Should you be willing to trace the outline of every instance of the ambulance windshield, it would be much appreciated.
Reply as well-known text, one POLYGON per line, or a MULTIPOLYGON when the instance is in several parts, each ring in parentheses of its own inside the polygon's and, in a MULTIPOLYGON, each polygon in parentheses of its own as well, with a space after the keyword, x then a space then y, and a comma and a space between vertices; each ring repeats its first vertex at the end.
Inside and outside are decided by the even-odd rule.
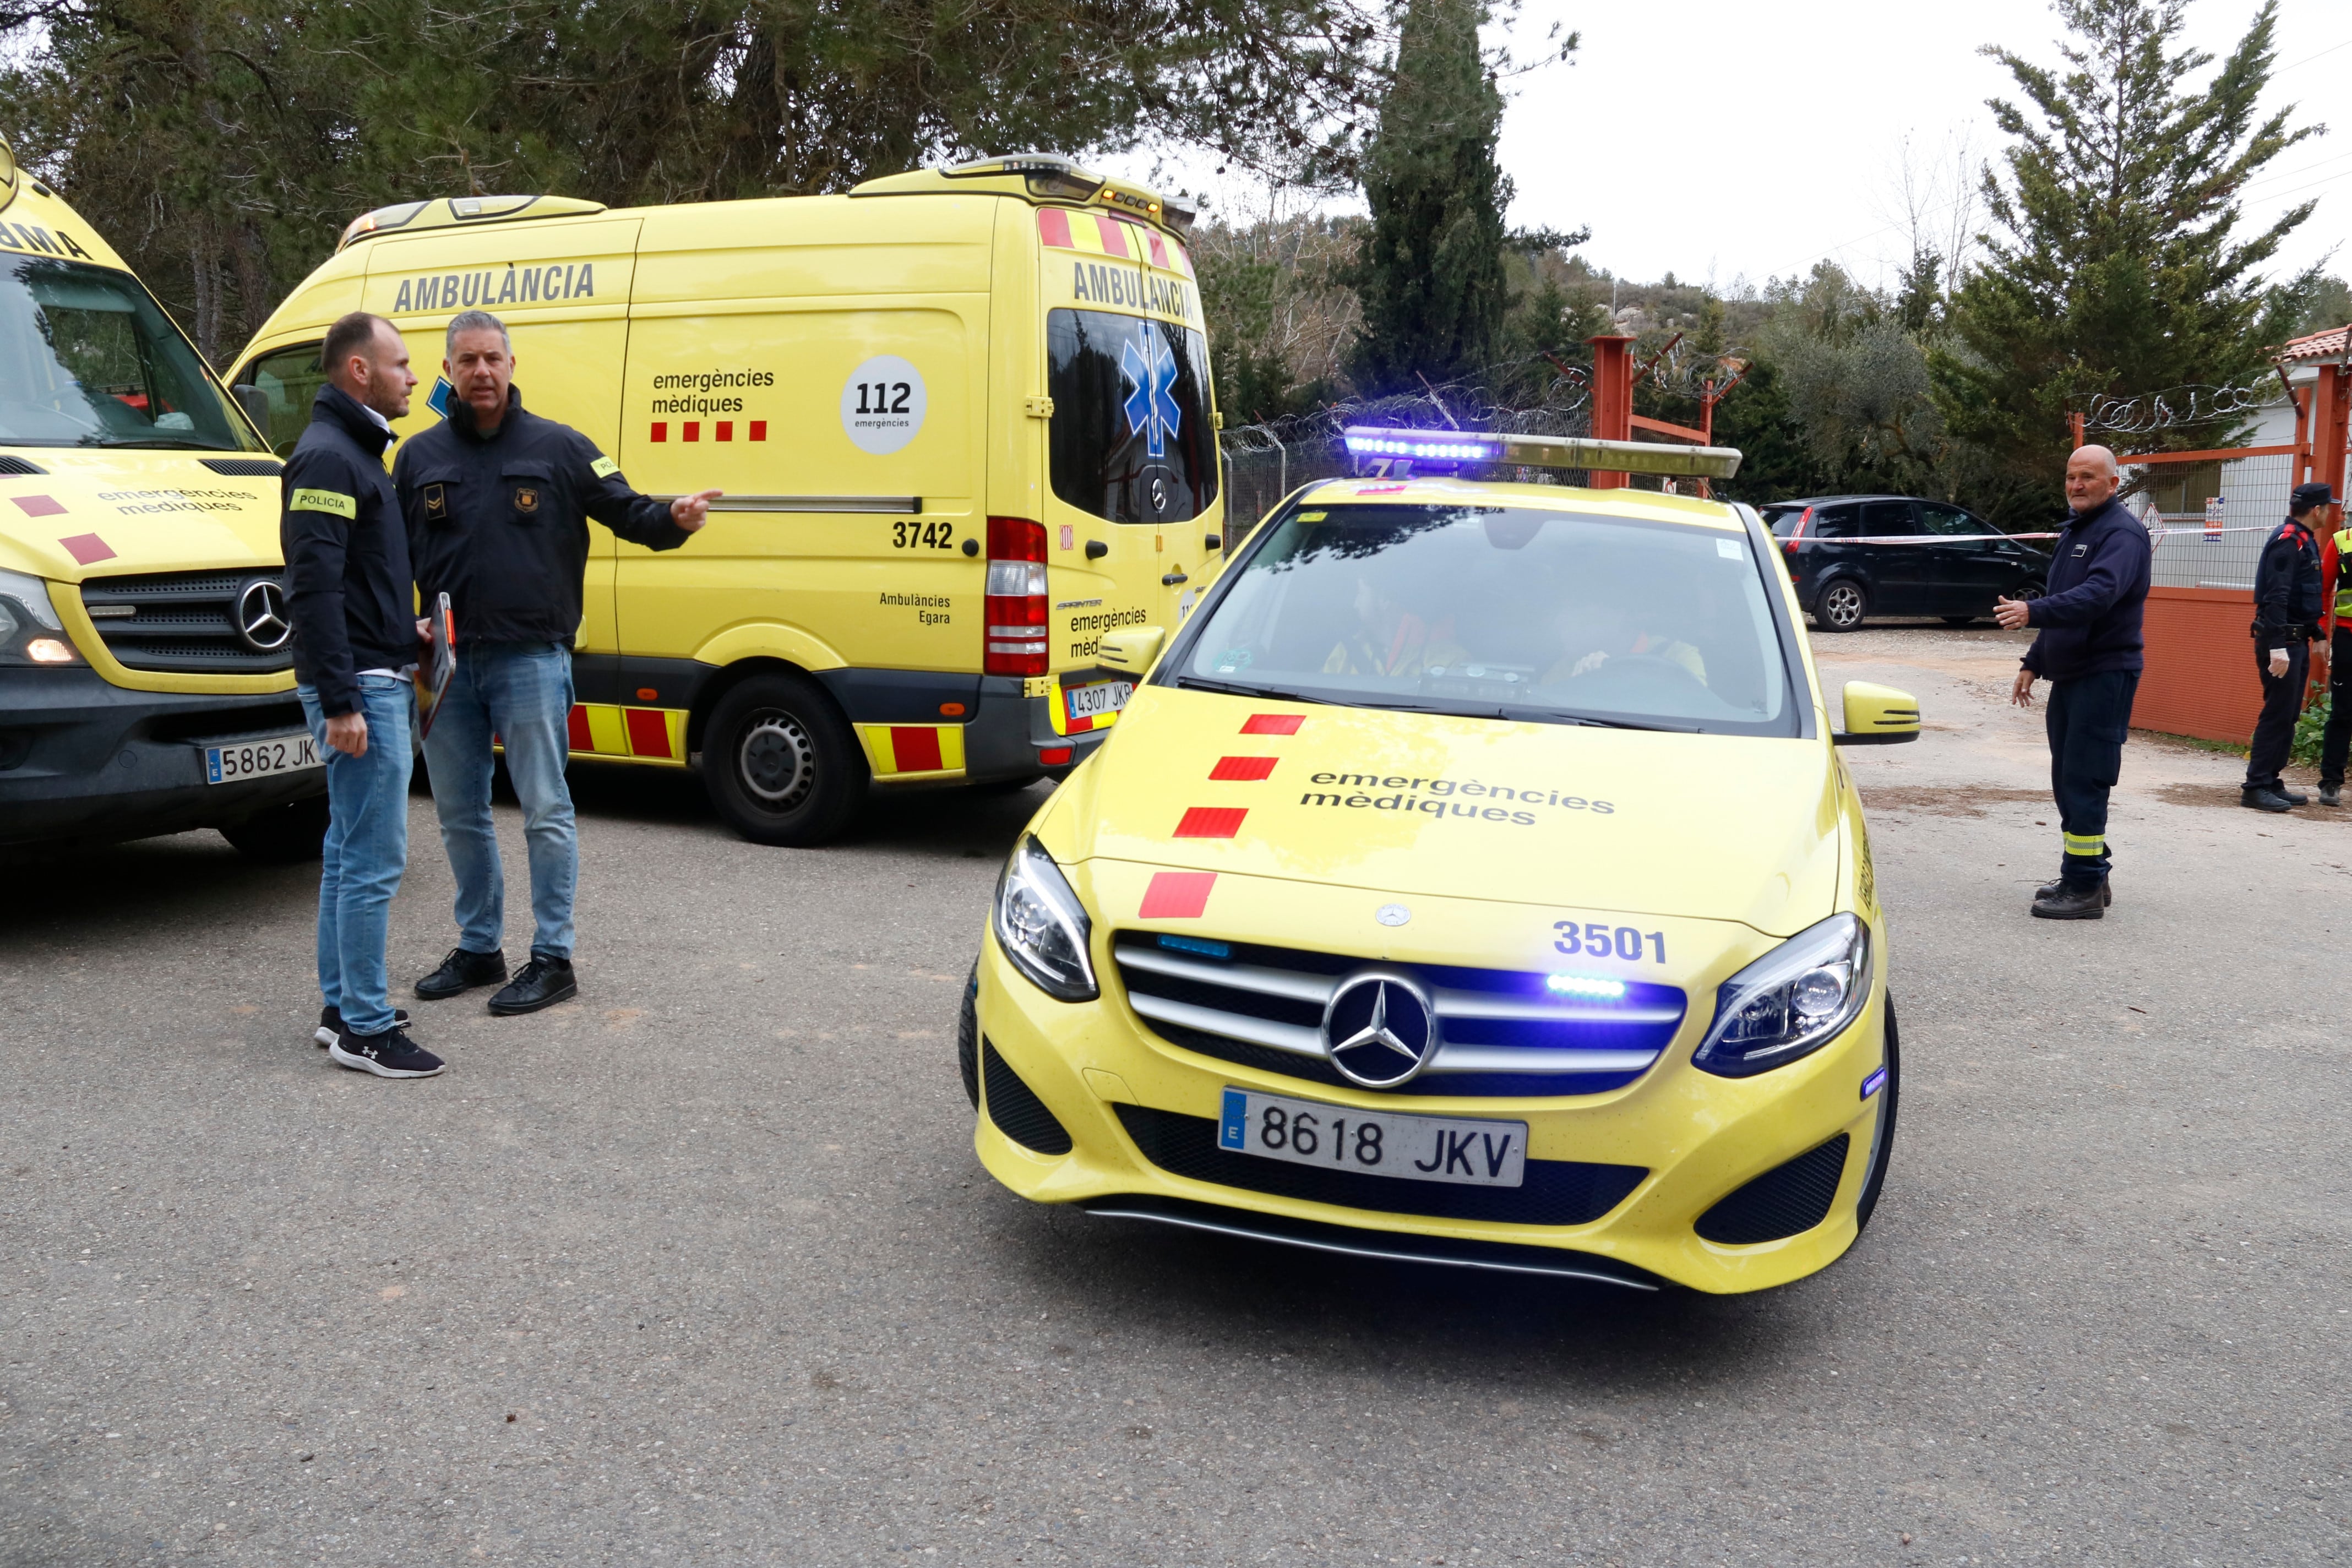
POLYGON ((1057 308, 1048 316, 1051 480, 1055 496, 1070 505, 1112 522, 1154 523, 1187 521, 1208 509, 1217 495, 1220 455, 1209 416, 1207 350, 1201 333, 1139 316, 1057 308))
POLYGON ((1341 503, 1291 510, 1241 563, 1161 680, 1243 694, 1479 717, 1786 737, 1799 733, 1792 680, 1761 571, 1745 533, 1699 526, 1497 506, 1341 503))
POLYGON ((126 273, 45 258, 0 256, 0 445, 257 450, 191 347, 143 288, 126 273))

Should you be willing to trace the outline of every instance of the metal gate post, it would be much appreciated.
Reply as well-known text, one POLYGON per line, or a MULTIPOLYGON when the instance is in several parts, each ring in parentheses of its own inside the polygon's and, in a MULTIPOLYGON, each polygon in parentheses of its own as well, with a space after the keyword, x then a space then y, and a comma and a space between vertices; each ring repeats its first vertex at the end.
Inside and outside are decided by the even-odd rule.
MULTIPOLYGON (((1630 440, 1632 437, 1632 370, 1629 347, 1635 340, 1630 335, 1604 334, 1587 339, 1594 356, 1591 421, 1592 437, 1606 440, 1630 440)), ((1598 489, 1623 488, 1629 483, 1625 472, 1595 470, 1590 474, 1591 488, 1598 489)))

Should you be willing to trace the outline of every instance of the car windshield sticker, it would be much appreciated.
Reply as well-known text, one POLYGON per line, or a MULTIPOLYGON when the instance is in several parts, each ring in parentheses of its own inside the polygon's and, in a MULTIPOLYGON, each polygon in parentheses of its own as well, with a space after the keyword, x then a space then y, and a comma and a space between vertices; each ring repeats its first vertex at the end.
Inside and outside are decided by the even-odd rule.
POLYGON ((1180 432, 1182 413, 1171 395, 1177 376, 1177 363, 1162 331, 1147 320, 1141 323, 1138 337, 1123 345, 1120 373, 1130 390, 1124 405, 1130 433, 1143 435, 1150 458, 1165 458, 1169 439, 1180 432))
POLYGON ((840 402, 840 418, 845 434, 861 451, 878 456, 896 453, 912 442, 922 427, 927 409, 927 393, 922 375, 909 361, 897 355, 876 355, 857 365, 844 387, 840 402))

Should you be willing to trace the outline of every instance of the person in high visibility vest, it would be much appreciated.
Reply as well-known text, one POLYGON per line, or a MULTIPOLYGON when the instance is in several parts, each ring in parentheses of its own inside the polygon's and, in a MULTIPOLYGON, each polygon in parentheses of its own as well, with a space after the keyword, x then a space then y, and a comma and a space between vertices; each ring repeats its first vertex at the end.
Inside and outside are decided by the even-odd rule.
POLYGON ((2331 629, 2325 645, 2330 693, 2329 717, 2323 734, 2318 802, 2325 806, 2339 806, 2348 752, 2352 751, 2352 694, 2347 694, 2347 682, 2352 682, 2352 583, 2346 582, 2345 562, 2352 553, 2352 529, 2347 529, 2340 509, 2335 518, 2336 529, 2328 531, 2317 516, 2317 509, 2342 504, 2326 483, 2299 485, 2291 495, 2291 505, 2311 511, 2313 531, 2322 535, 2322 571, 2328 588, 2326 618, 2331 629))

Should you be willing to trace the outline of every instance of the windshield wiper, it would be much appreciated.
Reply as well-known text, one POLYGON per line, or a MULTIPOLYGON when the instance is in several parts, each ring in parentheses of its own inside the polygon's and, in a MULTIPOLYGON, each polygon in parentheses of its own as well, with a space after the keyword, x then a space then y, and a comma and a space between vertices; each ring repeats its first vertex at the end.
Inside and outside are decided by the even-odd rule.
POLYGON ((157 437, 103 440, 88 444, 104 449, 132 448, 146 449, 191 450, 211 452, 226 452, 236 449, 220 447, 201 442, 157 437))
POLYGON ((1562 714, 1554 717, 1550 721, 1636 731, 1697 734, 1706 732, 1701 727, 1690 725, 1675 725, 1638 721, 1580 714, 1562 714))
POLYGON ((1175 682, 1181 689, 1197 689, 1228 695, 1327 705, 1329 700, 1283 689, 1211 680, 1191 676, 1179 676, 1175 682))

